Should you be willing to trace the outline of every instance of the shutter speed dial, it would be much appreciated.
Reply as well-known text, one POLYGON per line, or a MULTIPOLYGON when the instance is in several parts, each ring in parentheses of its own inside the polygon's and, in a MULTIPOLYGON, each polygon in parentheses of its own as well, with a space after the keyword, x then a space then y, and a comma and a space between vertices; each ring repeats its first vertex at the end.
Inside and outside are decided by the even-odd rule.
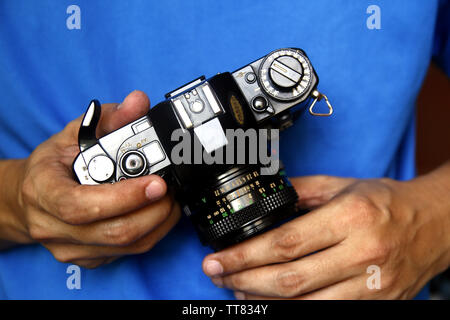
POLYGON ((261 64, 259 71, 261 86, 267 94, 276 99, 284 101, 296 100, 304 94, 310 86, 312 69, 309 61, 301 51, 293 49, 281 49, 273 52, 267 56, 261 64))

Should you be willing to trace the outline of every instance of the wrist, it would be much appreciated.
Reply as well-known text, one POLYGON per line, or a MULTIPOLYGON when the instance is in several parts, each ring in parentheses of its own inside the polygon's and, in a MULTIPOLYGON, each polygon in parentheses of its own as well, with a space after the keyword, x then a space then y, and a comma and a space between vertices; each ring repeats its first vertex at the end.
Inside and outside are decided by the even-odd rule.
POLYGON ((434 258, 430 267, 433 276, 447 269, 450 264, 450 162, 447 163, 433 171, 425 175, 420 176, 404 183, 407 187, 407 191, 414 211, 417 215, 418 232, 422 232, 426 237, 420 241, 427 242, 419 245, 427 248, 426 254, 434 258))
POLYGON ((0 162, 0 248, 9 247, 15 244, 24 244, 33 242, 29 235, 25 221, 23 204, 20 197, 21 191, 21 183, 24 173, 26 159, 16 159, 14 160, 4 160, 0 162))

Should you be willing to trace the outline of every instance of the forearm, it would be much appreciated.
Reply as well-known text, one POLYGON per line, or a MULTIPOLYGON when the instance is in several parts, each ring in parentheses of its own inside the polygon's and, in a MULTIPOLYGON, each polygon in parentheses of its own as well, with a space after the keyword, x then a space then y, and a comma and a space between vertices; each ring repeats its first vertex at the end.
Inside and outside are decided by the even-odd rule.
POLYGON ((20 178, 23 174, 24 164, 25 160, 1 160, 0 163, 0 250, 19 244, 31 243, 32 241, 28 234, 23 218, 21 214, 21 209, 19 201, 20 178))
POLYGON ((429 250, 430 255, 439 251, 438 258, 433 267, 433 276, 447 269, 450 265, 450 161, 448 161, 430 173, 418 177, 408 182, 414 191, 413 196, 419 205, 417 211, 422 213, 420 218, 425 228, 431 229, 433 235, 430 238, 430 244, 434 247, 429 250))

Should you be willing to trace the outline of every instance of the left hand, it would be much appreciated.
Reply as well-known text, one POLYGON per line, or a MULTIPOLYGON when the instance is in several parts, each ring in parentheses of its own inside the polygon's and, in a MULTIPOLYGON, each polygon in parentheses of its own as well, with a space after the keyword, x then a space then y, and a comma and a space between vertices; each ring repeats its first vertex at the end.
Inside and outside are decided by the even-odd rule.
POLYGON ((234 290, 237 299, 293 298, 298 299, 412 299, 430 279, 448 266, 448 217, 438 217, 437 199, 432 198, 433 190, 428 186, 414 181, 402 182, 386 179, 362 180, 322 176, 290 179, 299 194, 301 207, 316 207, 312 211, 270 231, 222 251, 208 255, 203 262, 203 269, 216 285, 234 290), (380 267, 380 289, 369 288, 367 279, 372 276, 367 269, 372 265, 380 267))

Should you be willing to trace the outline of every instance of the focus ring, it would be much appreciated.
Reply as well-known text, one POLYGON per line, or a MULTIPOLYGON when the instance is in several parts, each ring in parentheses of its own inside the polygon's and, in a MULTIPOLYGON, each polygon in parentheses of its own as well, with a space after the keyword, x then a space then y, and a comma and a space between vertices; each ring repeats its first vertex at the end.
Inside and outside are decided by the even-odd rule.
POLYGON ((219 221, 215 224, 210 226, 205 233, 207 242, 214 241, 232 232, 244 227, 245 225, 253 220, 265 217, 266 215, 284 207, 295 205, 298 199, 297 193, 293 187, 288 187, 283 190, 267 197, 255 203, 255 204, 245 208, 219 221))

